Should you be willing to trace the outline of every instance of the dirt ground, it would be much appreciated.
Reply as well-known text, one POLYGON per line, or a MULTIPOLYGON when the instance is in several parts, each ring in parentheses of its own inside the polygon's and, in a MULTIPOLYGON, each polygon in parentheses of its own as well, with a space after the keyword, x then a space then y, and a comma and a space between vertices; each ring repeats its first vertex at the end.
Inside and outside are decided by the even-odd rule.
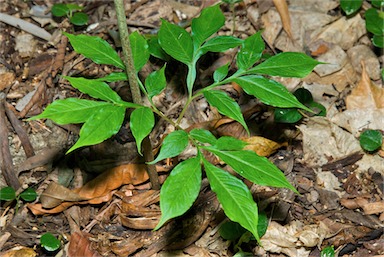
MULTIPOLYGON (((181 217, 173 220, 157 231, 152 230, 160 219, 159 191, 152 190, 148 178, 141 172, 143 168, 127 121, 115 136, 98 145, 83 148, 68 155, 64 153, 77 141, 80 125, 58 125, 49 120, 26 121, 27 118, 41 113, 47 105, 57 99, 85 97, 70 85, 62 76, 102 77, 115 70, 109 66, 96 64, 76 53, 61 32, 99 36, 121 51, 113 1, 76 1, 90 18, 86 26, 74 26, 65 18, 51 17, 50 10, 53 4, 62 1, 46 0, 26 1, 0 0, 0 119, 1 167, 0 188, 11 186, 21 189, 32 188, 41 196, 43 192, 60 203, 52 203, 54 208, 43 208, 39 200, 31 203, 20 201, 1 201, 0 218, 0 256, 232 256, 240 249, 252 256, 265 256, 316 257, 326 246, 333 246, 337 256, 384 256, 383 222, 384 218, 384 145, 380 150, 370 153, 361 149, 358 136, 366 129, 377 129, 384 132, 384 93, 382 76, 383 52, 372 45, 371 38, 365 27, 364 13, 370 6, 370 2, 364 1, 362 9, 355 15, 347 17, 342 13, 338 1, 288 0, 288 11, 283 11, 270 0, 250 0, 235 4, 234 14, 228 4, 222 4, 221 8, 227 20, 219 34, 230 35, 235 17, 235 36, 245 38, 261 30, 267 46, 264 53, 272 55, 281 52, 302 52, 326 64, 317 66, 311 74, 304 78, 274 78, 292 91, 298 88, 309 89, 315 101, 327 108, 326 116, 306 117, 293 125, 273 122, 273 110, 239 91, 232 84, 221 88, 233 96, 247 113, 247 122, 255 135, 277 142, 274 149, 264 142, 269 159, 277 165, 300 193, 296 194, 288 190, 259 186, 246 181, 259 207, 269 218, 269 226, 259 246, 255 240, 241 242, 224 240, 220 234, 220 226, 228 220, 205 178, 197 200, 190 211, 181 217), (92 179, 102 193, 92 200, 63 200, 92 179), (61 241, 60 250, 49 252, 40 246, 40 236, 49 231, 61 241), (103 188, 107 179, 122 181, 123 172, 131 177, 112 189, 103 188), (21 20, 15 26, 2 14, 10 15, 21 20)), ((126 1, 127 22, 130 32, 137 31, 145 35, 156 34, 162 18, 174 23, 185 24, 200 13, 202 9, 220 1, 143 0, 139 1, 126 1)), ((167 91, 156 99, 171 118, 177 116, 186 97, 181 81, 187 73, 177 62, 171 61, 167 66, 167 91)), ((208 54, 199 62, 198 87, 204 87, 210 81, 214 70, 232 59, 234 53, 229 51, 221 54, 208 54)), ((186 127, 224 117, 202 100, 196 100, 188 111, 186 127)), ((244 136, 244 131, 236 122, 224 122, 214 128, 217 135, 244 136)), ((151 135, 152 144, 157 147, 166 133, 170 132, 170 126, 159 121, 151 135)), ((152 57, 138 76, 144 78, 152 71, 161 68, 161 61, 152 57)), ((126 83, 115 82, 109 84, 125 100, 132 100, 126 83)), ((160 180, 164 181, 178 159, 158 164, 160 180)), ((182 158, 191 156, 187 151, 182 158)))

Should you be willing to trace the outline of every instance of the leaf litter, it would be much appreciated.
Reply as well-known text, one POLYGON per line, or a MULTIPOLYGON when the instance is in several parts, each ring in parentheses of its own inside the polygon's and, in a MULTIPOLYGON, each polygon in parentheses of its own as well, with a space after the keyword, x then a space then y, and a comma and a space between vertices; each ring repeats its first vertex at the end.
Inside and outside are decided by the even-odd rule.
MULTIPOLYGON (((208 129, 218 135, 233 135, 250 143, 248 147, 260 155, 270 156, 287 175, 301 195, 285 194, 283 190, 252 186, 254 197, 260 200, 260 208, 269 214, 271 221, 266 234, 262 239, 263 247, 256 246, 252 241, 242 244, 242 248, 260 256, 311 256, 326 246, 333 245, 340 256, 362 256, 383 254, 382 250, 374 247, 383 240, 382 223, 384 219, 383 198, 384 160, 378 153, 365 153, 358 145, 358 136, 365 129, 382 129, 384 125, 383 83, 379 73, 381 61, 376 50, 372 51, 371 43, 366 31, 362 12, 352 17, 342 16, 337 1, 321 1, 303 0, 288 2, 287 8, 279 1, 273 1, 277 5, 248 1, 236 5, 237 34, 243 38, 248 29, 255 32, 264 27, 262 35, 270 48, 271 53, 293 51, 305 52, 329 64, 321 66, 303 80, 281 80, 290 91, 302 86, 310 90, 318 102, 327 107, 327 116, 306 119, 296 127, 275 125, 267 108, 230 85, 225 90, 238 98, 251 133, 249 139, 245 130, 230 118, 223 117, 201 100, 189 111, 191 118, 183 120, 185 128, 192 126, 208 129)), ((19 179, 23 184, 41 188, 40 202, 27 205, 36 215, 54 213, 58 216, 42 216, 44 229, 25 208, 17 213, 2 208, 2 231, 12 233, 0 246, 3 255, 17 245, 27 246, 22 252, 34 257, 35 238, 47 231, 57 231, 57 235, 63 235, 62 243, 69 245, 67 255, 72 256, 167 256, 232 256, 234 249, 216 233, 223 218, 213 197, 203 183, 200 199, 185 219, 173 221, 157 232, 150 231, 160 218, 157 193, 148 190, 149 186, 144 168, 136 155, 124 156, 123 151, 136 152, 127 135, 117 140, 126 140, 125 147, 119 149, 116 142, 107 142, 82 151, 81 162, 71 157, 65 161, 82 168, 73 170, 69 184, 64 187, 59 185, 60 170, 50 173, 58 161, 51 156, 46 160, 39 154, 47 148, 62 147, 73 144, 73 136, 68 136, 68 132, 77 133, 75 128, 31 122, 24 124, 30 128, 31 142, 39 158, 30 157, 28 163, 22 149, 16 148, 17 136, 9 130, 11 137, 10 148, 14 163, 20 172, 19 179), (23 232, 31 230, 35 231, 26 244, 23 232), (78 208, 82 215, 63 215, 78 208), (91 170, 100 170, 106 174, 91 174, 91 170), (54 139, 40 136, 48 131, 54 139), (75 220, 74 225, 67 225, 70 219, 75 220), (28 220, 26 225, 19 220, 28 220)), ((23 46, 22 38, 35 32, 22 32, 13 26, 5 25, 16 36, 13 40, 10 33, 1 33, 6 46, 0 52, 4 57, 0 65, 1 89, 7 89, 7 101, 13 105, 37 87, 45 67, 41 67, 28 78, 28 64, 41 55, 40 50, 47 46, 36 38, 32 39, 38 51, 23 46), (10 43, 19 39, 17 49, 10 43)), ((160 17, 174 23, 197 16, 201 8, 215 2, 184 1, 182 5, 175 1, 155 1, 131 2, 127 7, 131 14, 128 24, 139 21, 145 26, 130 25, 146 33, 151 31, 144 25, 159 26, 160 17)), ((108 73, 108 67, 98 67, 67 52, 63 67, 63 75, 101 76, 108 73)), ((112 3, 102 3, 98 5, 90 4, 87 11, 96 23, 86 31, 92 35, 100 34, 107 37, 105 18, 115 19, 112 3)), ((160 96, 157 102, 171 114, 177 112, 183 97, 178 88, 177 76, 169 82, 174 90, 160 96)), ((39 85, 46 98, 36 98, 40 109, 50 99, 77 95, 66 85, 48 81, 48 85, 60 88, 60 92, 39 85)), ((23 2, 13 5, 12 1, 5 1, 0 12, 13 14, 15 6, 27 11, 31 7, 23 2)), ((160 122, 153 134, 154 140, 159 142, 173 130, 160 122)), ((160 169, 163 180, 167 175, 167 171, 177 164, 178 159, 170 159, 160 169)), ((214 71, 208 66, 201 79, 207 79, 214 71)), ((232 55, 229 51, 222 60, 229 63, 232 55)), ((55 56, 58 50, 54 45, 48 51, 55 56)), ((124 96, 123 88, 117 84, 115 89, 124 96)), ((192 152, 184 151, 183 158, 190 158, 192 152)), ((28 117, 41 111, 31 109, 28 117)), ((48 31, 55 35, 60 29, 55 28, 48 31)), ((229 31, 232 25, 230 21, 225 28, 229 31)), ((46 69, 50 68, 50 62, 44 62, 46 69)), ((227 20, 231 20, 231 14, 226 12, 227 20)), ((31 24, 35 21, 22 18, 31 24)), ((61 26, 70 26, 64 21, 61 26)), ((231 167, 222 167, 230 171, 231 167)))

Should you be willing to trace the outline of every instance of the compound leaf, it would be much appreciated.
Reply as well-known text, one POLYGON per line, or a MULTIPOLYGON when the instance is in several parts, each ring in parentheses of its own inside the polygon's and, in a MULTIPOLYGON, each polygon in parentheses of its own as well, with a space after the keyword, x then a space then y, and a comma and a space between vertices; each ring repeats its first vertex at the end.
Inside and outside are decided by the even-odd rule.
POLYGON ((214 5, 203 10, 198 18, 194 18, 191 25, 193 42, 196 49, 208 38, 219 30, 223 26, 225 22, 225 18, 223 14, 220 9, 220 5, 214 5))
POLYGON ((277 82, 273 80, 260 76, 253 75, 249 75, 236 78, 233 81, 239 84, 243 88, 246 93, 254 96, 261 100, 263 103, 277 107, 289 108, 290 107, 296 107, 304 109, 311 112, 312 111, 298 101, 295 96, 290 93, 284 86, 277 82))
POLYGON ((153 161, 148 164, 153 164, 161 160, 174 157, 178 155, 187 147, 188 143, 188 135, 185 131, 181 130, 176 130, 167 135, 164 139, 157 158, 153 161))
POLYGON ((253 65, 261 58, 263 50, 264 50, 265 46, 265 44, 261 36, 261 32, 257 32, 257 33, 251 36, 244 40, 243 44, 237 56, 237 65, 239 69, 245 70, 249 68, 253 65))
POLYGON ((164 51, 172 57, 177 60, 187 65, 192 63, 193 55, 193 46, 192 39, 189 33, 184 29, 176 25, 172 24, 165 20, 163 20, 158 34, 159 36, 159 42, 164 51))
POLYGON ((146 39, 140 34, 136 31, 129 35, 129 37, 132 53, 134 64, 134 65, 136 72, 139 72, 144 65, 146 64, 149 59, 150 54, 149 51, 149 47, 146 39))
POLYGON ((78 148, 85 146, 94 145, 102 142, 118 132, 123 122, 125 113, 125 108, 120 106, 110 104, 105 106, 92 114, 82 127, 80 131, 80 137, 76 144, 71 147, 67 152, 67 154, 78 148))
POLYGON ((89 119, 90 115, 111 104, 107 102, 94 101, 82 99, 70 98, 61 100, 57 100, 47 106, 45 110, 40 114, 36 116, 29 118, 28 120, 46 119, 50 119, 59 124, 69 124, 84 123, 89 119))
POLYGON ((200 191, 202 175, 200 162, 200 158, 195 157, 195 158, 188 159, 178 164, 172 171, 161 188, 160 197, 161 218, 155 229, 155 230, 159 229, 162 225, 170 219, 184 214, 192 205, 196 199, 200 191))
POLYGON ((139 153, 141 154, 141 143, 144 138, 150 133, 155 123, 155 121, 153 113, 151 109, 147 107, 141 107, 143 108, 138 108, 134 110, 131 114, 130 119, 130 128, 134 137, 135 137, 137 148, 139 153))
POLYGON ((166 83, 165 70, 166 65, 164 65, 160 70, 152 72, 146 79, 145 82, 145 86, 147 91, 150 98, 157 95, 166 87, 166 83))
POLYGON ((243 227, 250 231, 259 242, 258 225, 258 208, 247 186, 239 179, 225 171, 211 164, 207 160, 203 159, 205 169, 211 188, 216 194, 222 206, 227 217, 233 221, 238 222, 243 227))
POLYGON ((239 122, 248 132, 248 128, 242 115, 241 110, 238 104, 224 92, 217 90, 211 90, 209 91, 204 91, 204 95, 207 100, 209 104, 217 108, 217 109, 220 113, 229 117, 239 122))
POLYGON ((235 151, 222 151, 217 149, 213 147, 202 147, 205 149, 213 153, 219 157, 223 161, 230 166, 240 175, 254 183, 260 185, 278 187, 285 187, 297 192, 295 188, 289 183, 282 172, 273 164, 265 157, 258 156, 255 152, 243 150, 235 151))
POLYGON ((322 63, 311 58, 304 53, 290 52, 284 52, 279 54, 278 54, 271 57, 265 61, 249 70, 247 73, 252 74, 264 74, 272 76, 289 77, 295 77, 302 78, 308 75, 313 69, 317 65, 322 63))
POLYGON ((99 37, 94 36, 82 35, 75 35, 63 32, 68 38, 71 44, 76 52, 83 55, 98 64, 104 64, 113 65, 122 69, 126 69, 124 64, 115 50, 111 46, 109 43, 99 37))
POLYGON ((90 95, 91 97, 115 103, 120 103, 123 101, 122 100, 118 94, 113 90, 109 87, 109 85, 102 81, 86 79, 82 77, 77 77, 79 78, 64 76, 71 84, 71 85, 79 90, 83 93, 90 95))

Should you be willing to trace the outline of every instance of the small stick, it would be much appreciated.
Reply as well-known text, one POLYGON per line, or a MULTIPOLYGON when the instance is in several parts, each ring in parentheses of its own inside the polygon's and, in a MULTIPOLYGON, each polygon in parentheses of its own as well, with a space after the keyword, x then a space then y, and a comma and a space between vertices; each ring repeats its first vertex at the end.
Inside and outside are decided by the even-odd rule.
POLYGON ((6 97, 4 93, 0 93, 0 144, 1 150, 0 148, 1 155, 0 153, 1 168, 3 175, 7 184, 16 190, 22 187, 17 177, 15 172, 9 147, 8 132, 6 121, 5 108, 5 97, 6 97))
POLYGON ((5 105, 5 111, 8 118, 8 119, 12 125, 20 140, 27 158, 31 157, 35 155, 33 147, 30 141, 27 133, 23 127, 21 122, 16 116, 13 111, 12 112, 13 107, 11 104, 7 103, 5 105))

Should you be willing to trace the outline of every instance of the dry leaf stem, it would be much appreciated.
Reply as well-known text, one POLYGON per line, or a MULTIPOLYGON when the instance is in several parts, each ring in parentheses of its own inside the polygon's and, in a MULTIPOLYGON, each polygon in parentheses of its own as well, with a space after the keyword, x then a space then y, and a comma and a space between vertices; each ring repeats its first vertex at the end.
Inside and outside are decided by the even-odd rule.
MULTIPOLYGON (((114 0, 117 17, 118 26, 123 52, 123 61, 126 67, 126 72, 128 77, 130 88, 132 95, 134 103, 138 104, 142 104, 141 94, 139 86, 137 80, 137 76, 135 71, 129 38, 129 34, 126 22, 126 19, 124 7, 124 0, 114 0)), ((160 189, 160 185, 155 165, 147 165, 147 169, 151 184, 153 189, 158 190, 160 189)), ((154 160, 152 149, 152 144, 148 135, 143 141, 143 154, 146 162, 154 160)))

